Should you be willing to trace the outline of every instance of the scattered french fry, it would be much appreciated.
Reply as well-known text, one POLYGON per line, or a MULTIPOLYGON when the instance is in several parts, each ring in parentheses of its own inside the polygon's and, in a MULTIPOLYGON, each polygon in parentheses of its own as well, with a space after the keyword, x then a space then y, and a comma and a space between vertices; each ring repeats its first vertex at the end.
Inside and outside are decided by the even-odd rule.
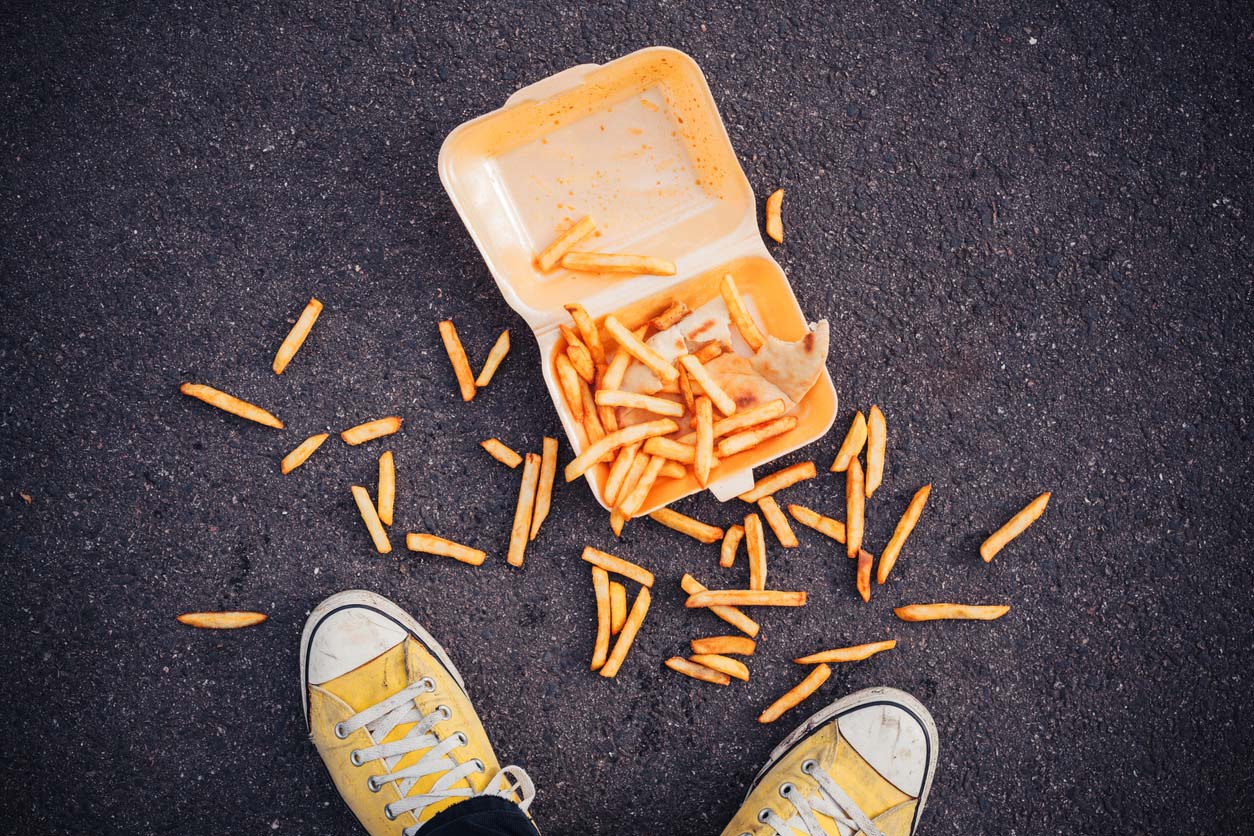
MULTIPOLYGON (((759 624, 742 611, 733 606, 720 606, 709 607, 710 612, 735 628, 740 630, 750 637, 757 637, 760 628, 759 624)), ((682 577, 680 584, 683 591, 690 596, 707 591, 707 588, 686 572, 682 577)))
POLYGON ((737 607, 752 606, 797 607, 805 606, 808 594, 804 591, 726 589, 724 590, 709 590, 689 596, 685 603, 686 608, 703 608, 715 606, 730 606, 737 607))
POLYGON ((608 574, 605 569, 594 565, 591 570, 597 611, 597 629, 591 663, 591 670, 599 670, 604 664, 608 655, 612 624, 611 605, 608 574))
POLYGON ((681 657, 672 657, 664 661, 665 666, 679 673, 692 678, 718 685, 725 686, 730 684, 730 679, 727 675, 681 657))
POLYGON ((766 709, 758 718, 759 723, 766 724, 772 723, 785 713, 799 704, 816 691, 830 678, 831 670, 830 666, 826 664, 820 664, 813 669, 800 683, 781 696, 766 709))
POLYGON ((856 579, 856 587, 860 596, 864 602, 869 602, 871 594, 871 574, 874 556, 866 550, 860 548, 857 556, 856 579))
POLYGON ((718 444, 717 451, 720 457, 726 458, 752 448, 771 438, 784 434, 794 429, 798 423, 798 419, 794 416, 785 416, 778 419, 721 439, 718 444))
POLYGON ((1006 545, 1020 534, 1042 515, 1051 497, 1050 491, 1041 494, 1016 514, 1012 518, 985 541, 981 544, 980 551, 981 556, 986 563, 991 561, 996 554, 1006 545))
POLYGON ((716 340, 710 340, 703 344, 693 355, 703 366, 707 363, 724 353, 724 347, 720 341, 716 340))
POLYGON ((268 617, 265 613, 246 611, 224 611, 222 612, 201 612, 187 613, 177 616, 177 620, 186 625, 203 629, 237 629, 256 625, 266 621, 268 617))
MULTIPOLYGON (((714 432, 715 438, 720 438, 774 419, 784 415, 787 409, 783 400, 779 399, 746 410, 740 411, 729 417, 718 420, 714 424, 714 432)), ((679 442, 692 444, 695 440, 695 432, 690 432, 679 438, 679 442)))
POLYGON ((610 507, 616 507, 620 491, 641 447, 639 441, 637 443, 623 447, 619 450, 608 474, 603 490, 603 498, 606 505, 610 507))
POLYGON ((970 620, 992 620, 1000 618, 1010 610, 1010 605, 970 605, 947 603, 935 603, 931 604, 916 604, 894 608, 894 613, 903 621, 916 622, 947 619, 970 620))
POLYGON ((610 514, 610 524, 612 532, 616 537, 620 536, 624 525, 626 521, 626 517, 619 508, 615 507, 610 514))
POLYGON ((463 563, 474 566, 482 565, 486 558, 486 553, 447 539, 425 533, 410 532, 406 536, 406 546, 408 550, 416 552, 448 557, 463 563))
POLYGON ((610 581, 609 585, 610 603, 610 630, 612 635, 617 635, 621 630, 627 616, 626 589, 622 583, 615 581, 610 581))
POLYGON ((180 385, 180 392, 224 411, 257 423, 278 429, 284 429, 284 423, 268 411, 209 386, 185 382, 180 385))
POLYGON ((730 416, 738 410, 735 402, 714 380, 695 356, 689 354, 680 358, 679 362, 684 368, 689 378, 690 382, 694 381, 724 416, 730 416))
POLYGON ((867 422, 862 412, 858 411, 830 468, 830 472, 841 472, 846 471, 851 461, 859 455, 866 442, 868 433, 867 422))
POLYGON ((375 506, 367 490, 363 486, 352 485, 351 491, 361 516, 370 535, 377 552, 381 554, 390 553, 391 548, 390 542, 380 520, 375 506))
POLYGON ((645 442, 643 449, 645 453, 685 464, 691 464, 695 462, 696 454, 696 449, 694 445, 681 443, 665 437, 654 437, 645 442))
POLYGON ((720 292, 728 309, 731 320, 749 348, 755 352, 762 348, 765 343, 765 338, 750 314, 741 295, 733 277, 728 274, 723 277, 720 286, 720 292))
POLYGON ((870 409, 867 424, 866 481, 865 494, 869 499, 882 482, 885 458, 886 438, 886 426, 883 414, 877 406, 873 405, 870 409))
POLYGON ((688 470, 680 463, 670 460, 666 460, 663 465, 658 478, 667 478, 671 479, 684 478, 688 475, 688 470))
POLYGON ((678 389, 685 406, 688 411, 695 412, 695 398, 694 393, 689 376, 684 366, 681 364, 678 368, 678 389))
POLYGON ((754 503, 763 497, 772 495, 781 490, 802 481, 816 477, 816 470, 813 461, 805 461, 784 468, 758 480, 750 491, 740 495, 739 499, 748 503, 754 503))
MULTIPOLYGON (((621 486, 615 506, 616 510, 623 511, 623 507, 627 500, 635 490, 653 457, 639 452, 636 457, 626 475, 621 486)), ((631 516, 624 513, 624 518, 631 516)))
POLYGON ((591 384, 595 381, 596 369, 592 355, 588 348, 572 328, 563 324, 559 326, 566 343, 566 354, 579 375, 585 382, 591 384))
POLYGON ((745 540, 748 558, 749 575, 748 586, 750 590, 766 590, 767 566, 765 540, 761 521, 757 514, 750 513, 744 519, 745 540))
POLYGON ((615 451, 620 447, 643 441, 655 436, 668 435, 677 431, 678 425, 668 417, 657 420, 633 425, 609 434, 589 446, 565 467, 564 474, 566 481, 572 481, 580 477, 607 454, 615 451))
POLYGON ((378 515, 384 526, 392 526, 395 499, 395 472, 394 459, 392 451, 386 451, 380 456, 378 464, 379 472, 378 478, 377 497, 378 515))
POLYGON ((595 363, 599 365, 606 363, 606 356, 603 344, 600 339, 599 331, 592 318, 581 304, 571 303, 564 306, 574 322, 595 363))
POLYGON ((583 550, 582 557, 584 561, 613 573, 624 576, 646 587, 651 587, 654 582, 653 574, 639 565, 594 548, 589 546, 583 550))
POLYGON ((767 523, 782 546, 786 548, 797 548, 799 544, 795 535, 792 530, 787 518, 772 496, 765 496, 757 502, 767 523))
POLYGON ((811 654, 794 660, 798 664, 844 663, 863 660, 875 654, 895 648, 897 644, 895 640, 882 641, 832 649, 811 654))
POLYGON ((851 559, 856 558, 861 547, 864 528, 864 508, 865 502, 863 470, 856 457, 850 463, 846 473, 846 538, 847 556, 851 559))
POLYGON ((649 608, 651 597, 648 587, 641 587, 613 647, 608 659, 600 671, 601 676, 611 678, 615 676, 626 657, 649 608))
MULTIPOLYGON (((619 427, 616 408, 608 406, 597 407, 597 412, 602 428, 608 433, 616 431, 619 427)), ((599 365, 597 371, 597 380, 594 390, 599 391, 610 389, 606 385, 606 380, 610 371, 610 367, 606 365, 599 365)))
POLYGON ((740 525, 732 525, 727 530, 721 546, 719 566, 723 568, 729 568, 733 566, 739 545, 745 534, 744 527, 740 525))
POLYGON ((562 267, 569 270, 600 273, 624 273, 667 276, 675 275, 676 269, 674 262, 651 256, 589 252, 568 252, 561 260, 562 267))
POLYGON ((301 465, 316 451, 330 435, 326 433, 320 433, 309 437, 285 456, 281 462, 281 473, 287 474, 301 465))
POLYGON ((691 657, 691 661, 741 681, 749 681, 749 670, 743 662, 718 654, 695 654, 691 657))
POLYGON ((272 364, 272 369, 275 374, 282 374, 303 344, 315 323, 323 308, 322 303, 315 298, 311 298, 278 349, 272 364))
POLYGON ((712 654, 725 655, 730 654, 752 656, 756 648, 756 643, 753 639, 742 636, 725 635, 691 639, 690 646, 693 654, 712 654))
POLYGON ((552 243, 537 256, 536 263, 540 270, 544 272, 549 272, 581 241, 593 233, 596 229, 595 221, 590 216, 584 216, 565 231, 552 243))
POLYGON ((521 455, 498 439, 494 437, 481 441, 480 446, 493 458, 512 469, 517 467, 524 460, 521 455))
POLYGON ((660 314, 654 317, 650 322, 654 329, 658 331, 665 331, 683 320, 690 312, 688 306, 681 301, 675 300, 660 314))
POLYGON ((641 475, 639 480, 625 499, 621 502, 619 507, 628 519, 633 518, 644 504, 657 479, 665 460, 657 457, 648 457, 648 464, 641 475))
POLYGON ((765 207, 765 223, 767 235, 778 243, 782 243, 784 239, 784 234, 782 220, 782 203, 784 195, 784 189, 780 188, 773 192, 767 199, 765 207))
POLYGON ((474 398, 476 391, 475 378, 454 324, 449 319, 439 322, 439 331, 445 348, 457 380, 463 401, 469 401, 474 398))
POLYGON ((628 329, 613 314, 605 318, 605 328, 618 343, 621 350, 625 351, 656 374, 663 383, 675 382, 679 376, 675 367, 628 329))
POLYGON ((796 521, 842 544, 846 543, 846 528, 843 522, 821 515, 805 506, 792 504, 788 506, 790 513, 796 521))
POLYGON ((556 356, 555 363, 559 387, 574 420, 578 423, 582 423, 584 415, 584 406, 581 391, 583 384, 567 353, 560 353, 556 356))
POLYGON ((514 520, 512 526, 507 559, 509 565, 519 567, 523 565, 526 546, 533 517, 534 506, 541 463, 541 457, 534 453, 527 453, 525 459, 514 520))
MULTIPOLYGON (((620 347, 608 364, 606 373, 598 389, 616 390, 620 388, 623 382, 626 371, 632 359, 631 354, 620 347)), ((640 329, 634 336, 640 337, 646 330, 640 329)))
MULTIPOLYGON (((600 418, 589 387, 580 382, 579 387, 579 392, 581 400, 583 415, 582 423, 588 444, 594 443, 604 437, 606 433, 601 423, 600 418)), ((602 457, 602 462, 610 462, 613 458, 613 453, 608 453, 602 457)))
POLYGON ((714 543, 721 539, 724 535, 723 529, 703 523, 690 517, 666 508, 652 512, 649 516, 657 522, 667 527, 689 536, 703 543, 714 543))
POLYGON ((695 403, 696 443, 693 470, 699 484, 703 486, 708 485, 711 470, 713 466, 713 415, 711 399, 704 395, 696 398, 695 403))
POLYGON ((896 526, 893 534, 880 555, 877 570, 877 582, 883 585, 891 571, 907 538, 915 526, 930 494, 931 483, 920 488, 915 494, 896 526))
POLYGON ((669 417, 681 417, 685 414, 684 404, 664 398, 615 390, 599 390, 594 397, 596 405, 641 409, 656 414, 669 417))
POLYGON ((340 435, 343 441, 349 445, 356 446, 371 440, 396 433, 401 427, 403 420, 400 416, 389 416, 360 424, 342 431, 340 435))
POLYGON ((558 443, 555 438, 545 437, 542 444, 541 466, 530 531, 529 539, 534 541, 551 508, 551 500, 557 465, 558 443))
POLYGON ((475 381, 476 388, 484 388, 490 383, 500 365, 508 354, 511 347, 509 330, 505 329, 501 334, 491 349, 475 381))

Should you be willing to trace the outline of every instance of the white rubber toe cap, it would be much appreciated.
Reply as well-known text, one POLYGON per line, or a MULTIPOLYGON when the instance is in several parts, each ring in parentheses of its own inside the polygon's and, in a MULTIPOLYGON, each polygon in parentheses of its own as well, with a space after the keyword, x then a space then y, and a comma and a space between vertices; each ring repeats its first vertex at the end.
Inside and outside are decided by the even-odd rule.
POLYGON ((321 615, 308 638, 306 680, 310 684, 323 684, 363 665, 404 641, 407 631, 394 620, 371 607, 348 603, 321 615))
POLYGON ((929 768, 929 749, 927 732, 921 722, 896 703, 879 703, 863 706, 839 718, 839 731, 852 748, 882 776, 903 792, 914 797, 922 795, 929 768))

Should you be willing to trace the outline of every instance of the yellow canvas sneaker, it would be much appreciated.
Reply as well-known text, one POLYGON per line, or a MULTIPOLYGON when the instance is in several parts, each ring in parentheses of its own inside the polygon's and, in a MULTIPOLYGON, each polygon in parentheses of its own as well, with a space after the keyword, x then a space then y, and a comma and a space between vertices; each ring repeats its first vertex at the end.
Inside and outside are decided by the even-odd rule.
POLYGON ((937 761, 937 732, 930 714, 914 697, 891 688, 871 688, 841 699, 811 716, 777 746, 752 785, 740 809, 723 832, 723 836, 908 836, 915 833, 930 788, 937 761))
POLYGON ((441 811, 464 799, 496 795, 514 802, 525 813, 536 793, 527 773, 514 765, 501 768, 481 723, 465 691, 463 680, 441 646, 410 616, 389 600, 365 591, 351 590, 329 597, 312 612, 303 631, 300 651, 302 698, 310 734, 339 792, 370 836, 412 836, 441 811))

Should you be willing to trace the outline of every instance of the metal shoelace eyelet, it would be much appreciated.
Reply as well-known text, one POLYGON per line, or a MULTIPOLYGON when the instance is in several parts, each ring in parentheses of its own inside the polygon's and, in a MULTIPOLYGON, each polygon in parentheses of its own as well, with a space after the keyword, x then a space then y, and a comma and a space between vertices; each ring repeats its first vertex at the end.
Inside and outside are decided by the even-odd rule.
POLYGON ((486 767, 484 763, 481 759, 476 758, 471 762, 476 765, 477 771, 482 773, 486 771, 486 767))
POLYGON ((337 738, 342 740, 346 738, 348 734, 343 728, 342 723, 337 723, 334 727, 334 733, 337 738))
POLYGON ((376 793, 380 791, 381 787, 381 784, 377 782, 375 777, 373 776, 367 779, 368 788, 372 793, 376 793))
POLYGON ((350 762, 355 766, 359 767, 365 762, 361 759, 360 750, 353 749, 350 753, 350 762))
POLYGON ((757 818, 760 823, 765 823, 769 814, 769 809, 763 809, 758 812, 757 818))
POLYGON ((393 811, 390 804, 387 804, 383 809, 386 818, 391 821, 395 820, 397 816, 393 811))
POLYGON ((424 677, 418 681, 424 685, 425 690, 433 693, 436 689, 436 682, 430 677, 424 677))
POLYGON ((452 713, 450 708, 446 705, 441 704, 437 706, 436 711, 440 712, 445 720, 451 719, 452 713))
POLYGON ((468 739, 466 735, 461 732, 456 732, 455 737, 460 740, 460 745, 464 746, 468 744, 468 739))
POLYGON ((801 771, 805 774, 810 775, 818 766, 817 760, 812 759, 806 759, 801 766, 801 771))
POLYGON ((780 785, 778 792, 782 797, 787 798, 790 796, 795 789, 795 786, 791 783, 787 782, 780 785))

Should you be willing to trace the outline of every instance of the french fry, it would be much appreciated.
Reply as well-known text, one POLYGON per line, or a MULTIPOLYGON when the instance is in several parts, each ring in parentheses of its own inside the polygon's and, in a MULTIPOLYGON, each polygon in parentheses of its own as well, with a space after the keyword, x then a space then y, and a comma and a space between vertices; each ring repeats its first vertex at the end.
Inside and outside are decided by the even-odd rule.
MULTIPOLYGON (((609 406, 599 406, 596 411, 602 427, 606 433, 613 432, 619 429, 616 408, 609 406)), ((594 387, 597 392, 608 389, 605 384, 606 379, 609 372, 609 365, 600 365, 597 370, 597 380, 594 387)))
POLYGON ((932 604, 915 604, 894 608, 895 615, 903 621, 916 622, 946 619, 971 620, 996 620, 1010 611, 1010 605, 970 605, 947 603, 934 603, 932 604))
POLYGON ((580 477, 607 454, 615 451, 620 447, 643 441, 655 436, 668 435, 677 431, 678 425, 668 418, 633 425, 608 434, 600 440, 592 444, 565 466, 564 475, 567 482, 572 481, 580 477))
POLYGON ((830 472, 842 472, 847 470, 849 463, 859 455, 866 442, 868 431, 866 420, 862 412, 858 411, 855 415, 854 419, 830 468, 830 472))
POLYGON ((390 553, 391 548, 390 542, 379 518, 374 504, 367 490, 363 486, 352 485, 351 491, 361 516, 370 535, 377 552, 381 554, 390 553))
POLYGON ((869 499, 882 482, 885 458, 886 436, 886 426, 884 417, 878 406, 874 405, 870 409, 867 423, 866 474, 865 496, 869 499))
POLYGON ((725 349, 719 340, 710 340, 700 346, 699 348, 693 355, 703 366, 723 353, 725 349))
POLYGON ((659 415, 670 417, 682 417, 685 412, 683 404, 664 398, 615 390, 599 390, 594 397, 596 405, 640 409, 659 415))
POLYGON ((696 357, 690 354, 680 357, 679 362, 687 373, 690 382, 694 381, 724 416, 730 416, 738 410, 735 402, 715 381, 696 357))
POLYGON ((737 607, 752 606, 797 607, 805 606, 808 594, 804 591, 726 589, 724 590, 709 590, 689 596, 685 602, 686 608, 704 608, 716 606, 730 606, 737 607))
MULTIPOLYGON (((588 444, 594 443, 604 437, 606 433, 600 421, 596 405, 589 387, 581 382, 579 386, 583 415, 582 423, 588 444)), ((605 462, 612 462, 614 453, 608 453, 600 461, 605 462)))
POLYGON ((1012 518, 985 541, 981 544, 980 551, 981 556, 986 563, 990 562, 1001 549, 1020 534, 1042 515, 1051 497, 1051 492, 1045 492, 1040 495, 1016 514, 1012 518))
POLYGON ((589 546, 584 549, 581 557, 584 561, 613 573, 624 576, 646 587, 651 587, 654 582, 653 574, 639 565, 594 548, 589 546))
POLYGON ((696 444, 693 470, 699 484, 704 487, 708 485, 710 474, 713 464, 713 419, 712 404, 710 398, 703 395, 695 399, 696 444))
POLYGON ((754 503, 765 496, 769 496, 799 482, 816 477, 815 464, 811 461, 805 461, 784 468, 758 480, 750 491, 740 495, 739 499, 747 503, 754 503))
POLYGON ((555 438, 544 437, 542 447, 541 467, 531 525, 529 539, 534 541, 551 508, 551 500, 557 465, 558 442, 555 438))
POLYGON ((869 602, 871 594, 871 571, 874 559, 873 555, 864 549, 858 550, 856 573, 856 587, 860 596, 864 602, 869 602))
POLYGON ((749 670, 743 662, 718 654, 695 654, 691 657, 691 661, 741 681, 749 681, 749 670))
POLYGON ((476 391, 475 378, 454 324, 449 319, 439 322, 439 331, 458 383, 462 399, 467 402, 474 398, 476 391))
POLYGON ((690 517, 666 508, 662 508, 649 514, 650 518, 667 527, 689 536, 703 543, 711 543, 716 542, 722 538, 724 534, 723 529, 703 523, 690 517))
POLYGON ((633 518, 644 504, 649 493, 652 489, 665 460, 657 457, 649 457, 648 463, 639 480, 624 500, 620 503, 619 507, 628 519, 633 518))
POLYGON ((587 347, 578 337, 573 330, 566 325, 559 326, 566 338, 566 354, 581 379, 588 384, 594 384, 596 375, 596 367, 591 354, 587 347))
POLYGON ((907 538, 915 526, 930 494, 931 483, 920 488, 915 494, 896 526, 893 534, 880 555, 877 570, 877 582, 883 585, 891 571, 907 538))
MULTIPOLYGON (((620 347, 608 364, 606 373, 599 389, 615 390, 621 388, 627 369, 632 359, 632 355, 620 347)), ((634 334, 638 338, 645 333, 645 329, 641 328, 634 334)))
POLYGON ((863 470, 856 457, 850 463, 846 473, 846 538, 847 556, 851 559, 856 558, 861 547, 864 528, 864 506, 865 502, 863 470))
MULTIPOLYGON (((720 606, 709 607, 710 612, 735 628, 740 630, 750 637, 757 637, 760 628, 759 624, 742 611, 733 606, 720 606)), ((682 577, 680 583, 682 590, 690 596, 707 591, 707 588, 686 572, 682 577)))
POLYGON ((611 678, 616 675, 630 648, 649 608, 651 597, 648 587, 642 587, 639 591, 621 630, 618 635, 608 659, 600 671, 601 676, 611 678))
POLYGON ((680 322, 691 312, 688 306, 681 301, 675 299, 662 313, 652 318, 650 322, 656 331, 663 331, 668 329, 680 322))
POLYGON ((726 274, 720 284, 720 292, 729 311, 730 319, 750 349, 755 352, 762 348, 765 343, 765 338, 750 314, 731 274, 726 274))
POLYGON ((512 469, 517 467, 523 460, 522 456, 498 439, 494 437, 481 441, 480 446, 493 458, 512 469))
POLYGON ((666 460, 663 465, 658 478, 668 478, 673 479, 680 478, 684 478, 688 476, 688 469, 679 463, 671 460, 666 460))
POLYGON ((526 546, 533 517, 534 506, 541 463, 541 456, 530 452, 526 454, 508 550, 507 563, 512 566, 521 567, 524 561, 526 546))
POLYGON ((287 474, 301 465, 316 451, 330 435, 326 433, 320 433, 309 437, 285 456, 281 462, 281 474, 287 474))
POLYGON ((584 415, 584 407, 581 389, 583 385, 582 380, 573 365, 568 355, 564 353, 560 353, 556 356, 555 363, 559 387, 574 420, 578 423, 582 423, 584 415))
POLYGON ((729 568, 733 566, 739 545, 744 536, 745 532, 743 525, 732 525, 727 530, 721 545, 719 566, 723 568, 729 568))
POLYGON ((615 507, 610 514, 610 524, 612 532, 616 537, 620 536, 624 525, 626 521, 626 517, 619 508, 615 507))
POLYGON ((448 557, 463 563, 474 566, 482 565, 486 558, 485 552, 431 534, 411 532, 406 535, 406 546, 408 550, 416 552, 448 557))
MULTIPOLYGON (((732 416, 718 420, 714 424, 714 433, 716 439, 782 416, 786 411, 785 401, 778 399, 770 402, 738 412, 732 416)), ((685 443, 692 444, 695 440, 695 432, 690 432, 676 440, 685 443)))
MULTIPOLYGON (((636 457, 623 480, 615 505, 616 510, 623 511, 623 506, 638 484, 650 462, 653 458, 640 452, 636 457)), ((624 513, 625 519, 631 516, 624 513)))
POLYGON ((784 234, 782 220, 782 203, 784 195, 784 189, 776 189, 767 199, 765 207, 765 225, 767 235, 778 243, 782 243, 784 239, 784 234))
POLYGON ((693 654, 714 654, 725 655, 730 654, 752 656, 756 648, 756 642, 752 639, 742 636, 724 635, 692 639, 690 645, 693 654))
POLYGON ((765 542, 763 530, 760 518, 755 513, 745 515, 743 527, 745 531, 745 537, 748 559, 749 575, 748 586, 750 590, 766 590, 767 564, 765 542))
POLYGON ((303 344, 323 308, 322 303, 315 298, 311 298, 279 347, 272 364, 272 369, 275 374, 282 374, 303 344))
POLYGON ((762 512, 763 516, 782 546, 786 548, 797 548, 799 544, 788 522, 787 518, 772 496, 765 496, 758 501, 758 505, 762 512))
POLYGON ((627 616, 626 589, 624 585, 616 581, 610 581, 609 585, 610 605, 610 631, 612 635, 617 635, 621 630, 627 616))
POLYGON ((600 273, 624 273, 665 276, 675 276, 676 270, 675 263, 658 257, 624 254, 617 254, 590 252, 568 252, 561 260, 562 267, 569 270, 600 273))
POLYGON ((695 398, 691 383, 685 367, 681 364, 678 368, 678 390, 688 411, 695 413, 695 398))
POLYGON ((386 451, 380 456, 378 464, 379 469, 377 493, 377 504, 379 520, 386 526, 392 526, 395 498, 395 472, 394 459, 392 451, 386 451))
POLYGON ((396 433, 401 427, 403 420, 400 416, 389 416, 356 425, 345 430, 340 433, 341 439, 346 443, 352 446, 356 446, 371 440, 396 433))
POLYGON ((224 611, 220 612, 195 612, 178 615, 176 620, 186 625, 203 629, 238 629, 256 625, 266 621, 268 617, 265 613, 247 611, 224 611))
POLYGON ((565 310, 570 314, 577 328, 595 363, 599 365, 606 363, 606 356, 603 344, 600 339, 599 331, 592 318, 581 304, 575 303, 569 303, 564 306, 565 310))
POLYGON ((231 414, 277 429, 284 429, 284 423, 272 414, 254 405, 207 385, 185 382, 180 385, 179 391, 183 394, 192 397, 231 414))
POLYGON ((826 664, 820 664, 813 669, 800 683, 781 696, 766 709, 758 718, 759 723, 764 724, 772 723, 785 713, 799 704, 816 691, 830 678, 831 670, 830 666, 826 664))
POLYGON ((608 655, 612 623, 611 605, 608 574, 605 569, 594 565, 591 570, 597 610, 597 629, 591 663, 591 670, 599 670, 604 664, 608 655))
POLYGON ((476 388, 484 388, 490 383, 500 365, 508 354, 511 347, 509 330, 505 329, 501 334, 491 349, 475 381, 476 388))
POLYGON ((842 663, 864 660, 875 654, 895 648, 896 640, 888 640, 826 650, 795 659, 794 663, 803 664, 842 663))
POLYGON ((672 657, 664 661, 665 666, 679 673, 692 678, 718 685, 725 686, 730 684, 730 678, 726 675, 681 657, 672 657))
POLYGON ((608 315, 605 321, 605 328, 618 343, 621 350, 633 357, 656 374, 663 383, 674 382, 679 378, 676 368, 640 339, 635 333, 628 329, 613 315, 608 315))
POLYGON ((792 504, 788 506, 790 513, 796 521, 823 534, 836 541, 843 544, 846 542, 846 529, 844 523, 822 515, 804 506, 792 504))
POLYGON ((596 229, 595 221, 590 216, 585 216, 570 227, 538 255, 536 261, 537 265, 542 272, 550 272, 573 247, 593 233, 596 229))
POLYGON ((612 507, 616 507, 619 494, 626 478, 640 449, 640 442, 620 449, 611 467, 603 489, 603 498, 606 505, 612 507))
POLYGON ((645 453, 685 464, 691 464, 695 461, 696 449, 694 445, 684 444, 665 437, 654 437, 645 442, 643 449, 645 453))
POLYGON ((789 432, 797 426, 798 420, 795 416, 785 416, 778 419, 721 439, 718 444, 717 451, 720 457, 726 458, 752 448, 769 439, 789 432))

